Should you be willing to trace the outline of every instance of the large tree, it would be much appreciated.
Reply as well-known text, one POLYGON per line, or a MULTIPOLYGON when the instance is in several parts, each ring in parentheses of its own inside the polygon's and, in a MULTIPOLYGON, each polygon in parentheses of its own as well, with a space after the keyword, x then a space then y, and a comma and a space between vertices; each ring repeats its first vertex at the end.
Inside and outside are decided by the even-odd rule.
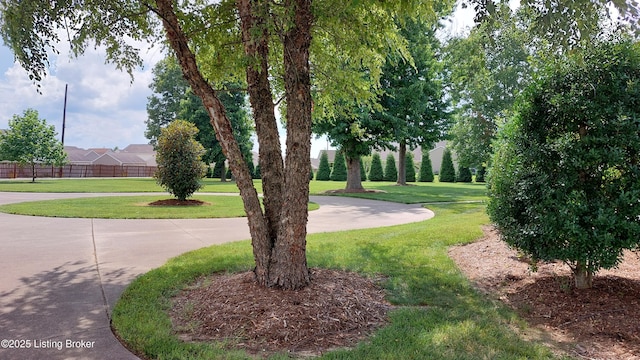
MULTIPOLYGON (((213 162, 218 163, 227 161, 215 136, 215 132, 210 123, 210 118, 200 99, 193 92, 185 79, 175 57, 169 56, 156 63, 153 70, 154 77, 150 86, 153 92, 148 98, 147 107, 148 118, 146 124, 145 136, 149 139, 150 143, 155 145, 162 129, 172 122, 177 119, 185 120, 195 124, 199 131, 196 136, 196 140, 205 148, 206 152, 203 156, 203 160, 208 164, 213 162)), ((218 90, 218 95, 226 110, 232 125, 234 135, 247 162, 251 162, 253 144, 251 137, 253 133, 253 124, 249 116, 246 103, 246 93, 242 90, 242 85, 231 83, 222 83, 223 89, 218 90)))
POLYGON ((9 120, 8 124, 9 128, 6 132, 0 132, 0 160, 4 160, 15 161, 22 165, 30 165, 32 172, 32 182, 34 182, 37 176, 36 165, 41 164, 54 164, 59 165, 65 162, 66 158, 62 143, 56 137, 56 133, 53 125, 47 125, 46 119, 40 119, 37 111, 33 109, 28 109, 24 111, 22 116, 15 115, 9 120))
MULTIPOLYGON (((383 93, 380 100, 381 109, 373 115, 384 123, 391 139, 397 146, 399 159, 398 164, 398 176, 393 178, 400 185, 406 185, 406 157, 407 149, 412 150, 419 146, 429 148, 436 142, 444 137, 450 125, 447 102, 445 99, 442 66, 438 57, 440 44, 435 34, 437 28, 436 21, 408 18, 401 22, 401 33, 409 44, 411 57, 407 59, 400 58, 397 54, 391 53, 387 58, 381 81, 383 93)), ((386 147, 396 148, 389 142, 386 147)))
POLYGON ((161 133, 161 129, 165 127, 170 123, 178 118, 181 101, 185 98, 189 86, 182 74, 182 70, 174 57, 169 56, 159 61, 152 70, 153 75, 153 79, 149 86, 153 93, 147 99, 147 115, 145 137, 149 140, 150 144, 155 145, 161 133))
POLYGON ((638 103, 640 98, 640 45, 629 41, 613 41, 597 42, 595 48, 574 53, 569 59, 550 64, 541 75, 524 94, 511 121, 501 131, 500 142, 490 171, 488 211, 505 241, 537 260, 562 260, 572 268, 577 288, 591 287, 593 274, 600 269, 614 267, 621 261, 623 249, 637 249, 640 244, 640 136, 638 103))
POLYGON ((345 191, 359 191, 363 190, 360 162, 361 157, 371 154, 372 149, 381 148, 391 140, 384 133, 384 125, 379 120, 372 117, 370 112, 366 107, 362 107, 357 110, 353 110, 351 114, 342 113, 336 114, 332 119, 318 119, 314 124, 314 132, 320 134, 326 134, 332 145, 338 147, 344 155, 347 169, 347 181, 345 191))
POLYGON ((534 52, 533 36, 527 28, 527 12, 521 9, 519 17, 504 3, 495 14, 498 21, 488 21, 480 24, 472 30, 468 36, 450 39, 445 51, 445 61, 449 74, 452 99, 456 109, 453 126, 451 132, 453 148, 458 156, 458 162, 465 167, 480 167, 488 163, 492 150, 491 144, 495 137, 499 122, 508 116, 516 97, 529 83, 534 66, 529 60, 534 52))

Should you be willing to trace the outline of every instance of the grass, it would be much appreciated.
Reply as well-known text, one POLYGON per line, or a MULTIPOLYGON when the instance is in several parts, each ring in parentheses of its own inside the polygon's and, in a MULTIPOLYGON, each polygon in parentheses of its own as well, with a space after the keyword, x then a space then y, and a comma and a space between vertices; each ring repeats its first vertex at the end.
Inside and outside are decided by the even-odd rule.
MULTIPOLYGON (((442 183, 415 183, 409 186, 398 186, 391 182, 364 182, 363 186, 367 189, 375 189, 384 191, 386 193, 369 193, 343 194, 347 196, 375 199, 405 203, 425 203, 449 201, 481 201, 486 199, 486 188, 484 184, 442 183)), ((150 178, 92 178, 90 179, 46 179, 31 183, 27 180, 18 180, 0 181, 0 191, 17 192, 50 192, 63 193, 74 192, 78 193, 161 192, 165 191, 150 178)), ((218 179, 203 179, 204 187, 198 193, 237 193, 238 189, 234 182, 221 183, 218 179)), ((344 189, 346 182, 322 181, 310 181, 310 191, 312 195, 319 195, 329 190, 344 189)), ((255 180, 254 184, 258 192, 262 192, 262 184, 260 180, 255 180)))
MULTIPOLYGON (((399 307, 391 313, 391 323, 355 348, 328 352, 320 359, 550 359, 555 357, 541 344, 523 340, 519 333, 527 329, 516 315, 498 302, 489 299, 475 291, 447 254, 447 250, 451 245, 470 242, 481 236, 480 226, 488 221, 483 204, 456 204, 430 205, 436 213, 436 218, 418 223, 390 227, 309 235, 308 240, 308 262, 309 266, 349 270, 372 276, 383 274, 388 278, 385 285, 389 300, 399 307)), ((200 276, 221 271, 234 272, 252 269, 253 261, 250 241, 242 241, 193 251, 170 260, 163 266, 147 273, 135 280, 125 291, 113 311, 113 327, 121 338, 136 352, 146 358, 181 359, 244 359, 252 357, 240 350, 226 350, 221 343, 183 343, 173 335, 169 318, 166 312, 170 306, 170 298, 200 276)), ((271 357, 275 359, 289 359, 288 355, 282 354, 271 357)))
MULTIPOLYGON (((168 195, 150 195, 146 196, 115 196, 35 201, 4 205, 0 206, 0 212, 24 215, 72 218, 140 219, 178 219, 242 217, 246 216, 241 198, 237 196, 227 196, 197 195, 192 198, 208 203, 200 206, 149 206, 148 204, 156 200, 167 199, 168 195)), ((319 204, 309 203, 309 210, 315 210, 319 208, 319 204)))

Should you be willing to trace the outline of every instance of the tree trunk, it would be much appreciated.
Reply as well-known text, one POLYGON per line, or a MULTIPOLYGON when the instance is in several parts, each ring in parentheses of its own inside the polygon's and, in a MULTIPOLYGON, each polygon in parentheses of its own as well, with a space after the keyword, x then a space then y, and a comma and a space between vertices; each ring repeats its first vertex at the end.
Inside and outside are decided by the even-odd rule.
POLYGON ((268 1, 260 4, 256 1, 246 0, 237 0, 237 5, 241 20, 241 28, 245 54, 259 63, 259 67, 251 66, 246 66, 246 75, 250 102, 253 110, 259 146, 259 162, 263 187, 263 202, 269 235, 267 243, 254 243, 254 254, 256 261, 255 273, 258 283, 265 286, 269 285, 269 268, 272 251, 278 235, 278 230, 282 208, 283 163, 280 142, 269 79, 268 66, 268 30, 265 24, 264 16, 255 16, 256 12, 264 14, 268 13, 268 1))
POLYGON ((398 175, 397 184, 400 185, 407 185, 406 180, 406 143, 402 140, 399 145, 399 149, 398 156, 399 156, 398 163, 398 175))
POLYGON ((353 158, 345 154, 345 158, 347 165, 347 178, 346 191, 359 191, 364 190, 362 183, 360 168, 360 158, 358 157, 353 158))
POLYGON ((311 9, 311 0, 286 0, 284 4, 286 9, 293 9, 293 21, 284 35, 284 81, 287 106, 287 150, 285 163, 284 198, 280 227, 271 262, 270 273, 270 285, 286 289, 298 289, 307 286, 311 280, 306 259, 306 228, 308 212, 309 176, 311 137, 311 105, 309 51, 311 40, 311 25, 313 21, 311 9))
POLYGON ((231 123, 226 115, 224 107, 218 98, 215 92, 199 71, 194 54, 189 48, 187 39, 180 25, 173 6, 174 0, 156 0, 157 12, 161 19, 170 45, 174 51, 182 69, 184 75, 196 95, 202 99, 204 105, 207 110, 216 133, 216 137, 221 145, 224 154, 228 160, 231 170, 235 177, 243 202, 249 225, 250 233, 254 244, 261 244, 268 243, 269 234, 267 225, 262 213, 262 208, 247 165, 243 157, 238 144, 233 135, 231 123))
POLYGON ((586 265, 581 262, 578 262, 573 270, 575 281, 575 285, 577 289, 585 289, 592 288, 593 284, 593 273, 587 269, 586 265))

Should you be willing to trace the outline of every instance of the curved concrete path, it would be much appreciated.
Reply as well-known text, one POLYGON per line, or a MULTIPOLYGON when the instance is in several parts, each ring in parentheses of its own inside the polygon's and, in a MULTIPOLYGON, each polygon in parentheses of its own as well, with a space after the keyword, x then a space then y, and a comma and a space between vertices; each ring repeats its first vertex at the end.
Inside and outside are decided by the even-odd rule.
MULTIPOLYGON (((11 215, 0 213, 0 341, 0 359, 138 359, 119 343, 110 330, 111 309, 127 285, 137 276, 163 264, 170 258, 185 252, 211 245, 250 238, 246 218, 175 220, 121 220, 48 218, 11 215)), ((383 226, 421 221, 433 217, 432 212, 417 205, 409 205, 342 197, 311 196, 311 201, 320 204, 320 209, 309 213, 308 232, 313 233, 383 226)), ((0 204, 35 200, 99 196, 120 196, 133 194, 60 194, 0 193, 0 204)))

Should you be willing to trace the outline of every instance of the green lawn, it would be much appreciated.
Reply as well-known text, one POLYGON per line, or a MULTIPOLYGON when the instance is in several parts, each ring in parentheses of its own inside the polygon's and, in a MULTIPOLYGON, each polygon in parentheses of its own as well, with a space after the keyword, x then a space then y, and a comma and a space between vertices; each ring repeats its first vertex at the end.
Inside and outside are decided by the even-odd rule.
MULTIPOLYGON (((0 206, 0 212, 13 214, 54 217, 77 218, 139 219, 169 219, 242 217, 246 216, 241 198, 237 196, 223 196, 201 195, 194 196, 192 199, 204 201, 206 204, 199 206, 150 206, 149 203, 158 200, 171 198, 167 195, 150 195, 148 196, 115 196, 82 198, 25 202, 0 206)), ((309 209, 314 210, 319 208, 318 204, 310 203, 309 209)))
MULTIPOLYGON (((486 184, 440 183, 415 183, 411 185, 402 187, 390 182, 363 182, 365 189, 377 189, 387 193, 344 194, 343 196, 349 196, 384 200, 405 203, 425 203, 449 201, 481 201, 486 199, 486 184)), ((42 179, 33 184, 26 180, 20 180, 0 181, 0 191, 19 192, 55 192, 60 193, 77 192, 81 193, 128 192, 163 192, 162 188, 156 184, 154 179, 148 178, 109 178, 91 179, 42 179)), ((205 187, 198 192, 223 193, 237 193, 238 189, 234 182, 221 183, 218 179, 203 179, 205 187)), ((310 181, 310 194, 317 195, 330 190, 345 189, 346 182, 322 181, 310 181)), ((262 184, 260 180, 255 180, 254 183, 258 192, 262 192, 262 184)))
MULTIPOLYGON (((436 211, 436 218, 418 223, 390 227, 310 235, 308 239, 308 261, 310 266, 354 271, 370 276, 385 275, 388 279, 385 284, 388 299, 399 307, 391 313, 391 323, 353 349, 332 351, 323 355, 321 359, 553 359, 551 352, 541 344, 524 340, 518 333, 527 331, 526 325, 511 311, 501 304, 476 291, 447 255, 447 250, 451 245, 470 242, 481 236, 480 226, 488 221, 483 204, 442 204, 429 207, 436 211)), ((250 241, 244 241, 205 248, 181 255, 138 278, 125 291, 113 311, 113 326, 119 335, 132 349, 148 358, 179 359, 244 359, 252 357, 239 350, 226 350, 220 343, 184 343, 173 335, 167 311, 172 296, 202 275, 220 271, 245 271, 254 267, 250 241)), ((282 353, 271 358, 289 359, 288 355, 282 353)))

